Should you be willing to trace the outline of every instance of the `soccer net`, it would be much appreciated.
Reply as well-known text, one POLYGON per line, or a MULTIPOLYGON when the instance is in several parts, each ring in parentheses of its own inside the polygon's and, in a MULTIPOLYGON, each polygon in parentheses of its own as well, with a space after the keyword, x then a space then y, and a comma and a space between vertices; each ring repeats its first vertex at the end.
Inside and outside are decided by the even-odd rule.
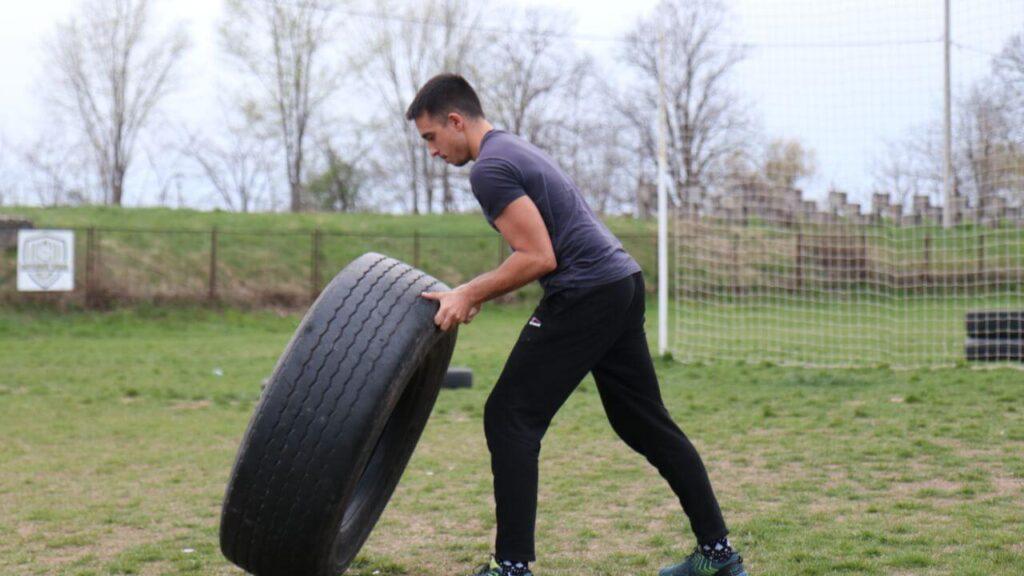
POLYGON ((733 33, 748 51, 732 76, 733 85, 759 116, 767 141, 759 150, 734 152, 709 184, 675 191, 671 236, 673 308, 671 350, 683 362, 723 360, 821 366, 938 366, 973 360, 1018 360, 1024 352, 1024 110, 1024 2, 1004 0, 950 2, 950 109, 946 115, 945 18, 943 0, 789 2, 736 3, 733 33))

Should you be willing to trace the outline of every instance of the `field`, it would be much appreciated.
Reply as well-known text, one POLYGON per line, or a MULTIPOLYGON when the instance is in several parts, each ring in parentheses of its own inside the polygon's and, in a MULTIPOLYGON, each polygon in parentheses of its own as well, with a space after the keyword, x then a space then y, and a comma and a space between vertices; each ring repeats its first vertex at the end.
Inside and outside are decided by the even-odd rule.
MULTIPOLYGON (((753 576, 846 574, 949 575, 1022 574, 1024 564, 1024 373, 1011 368, 918 370, 869 369, 817 370, 731 362, 686 364, 659 359, 657 365, 667 406, 703 455, 730 527, 753 576)), ((220 556, 216 538, 219 507, 228 473, 260 387, 301 317, 298 313, 142 307, 104 313, 0 310, 0 575, 239 574, 220 556)), ((351 574, 362 576, 465 574, 490 551, 494 528, 488 459, 482 431, 482 404, 528 312, 527 305, 489 306, 471 325, 462 327, 453 364, 473 367, 477 381, 473 389, 444 391, 401 484, 351 574)), ((666 484, 648 464, 617 440, 606 421, 589 377, 559 414, 542 448, 537 575, 651 575, 693 547, 688 525, 666 484)), ((649 303, 648 335, 656 334, 654 302, 649 303)))

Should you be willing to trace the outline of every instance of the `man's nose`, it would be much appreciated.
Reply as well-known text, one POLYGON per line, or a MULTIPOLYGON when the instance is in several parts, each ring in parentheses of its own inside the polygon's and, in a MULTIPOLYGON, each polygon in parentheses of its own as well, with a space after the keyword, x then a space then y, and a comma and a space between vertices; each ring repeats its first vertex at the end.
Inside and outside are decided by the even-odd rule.
POLYGON ((431 148, 430 152, 432 157, 436 157, 440 155, 439 149, 435 148, 431 148))

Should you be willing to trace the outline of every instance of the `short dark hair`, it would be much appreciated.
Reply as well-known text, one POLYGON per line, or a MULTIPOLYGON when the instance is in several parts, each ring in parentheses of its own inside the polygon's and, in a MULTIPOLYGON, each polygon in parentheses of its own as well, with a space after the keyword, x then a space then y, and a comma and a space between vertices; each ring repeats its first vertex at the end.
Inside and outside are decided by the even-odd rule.
POLYGON ((422 115, 427 114, 435 118, 445 118, 451 112, 455 111, 469 118, 483 118, 484 115, 480 101, 475 91, 466 79, 459 75, 451 73, 443 73, 435 76, 426 82, 419 90, 406 112, 406 120, 414 121, 422 115))

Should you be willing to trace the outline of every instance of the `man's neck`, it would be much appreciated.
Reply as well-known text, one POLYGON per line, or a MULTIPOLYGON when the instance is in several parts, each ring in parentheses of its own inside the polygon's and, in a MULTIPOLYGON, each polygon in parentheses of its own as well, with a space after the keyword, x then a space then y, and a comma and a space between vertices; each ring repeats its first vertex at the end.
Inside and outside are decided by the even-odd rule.
POLYGON ((472 160, 476 160, 479 155, 481 145, 484 137, 494 127, 485 119, 481 119, 466 125, 466 134, 472 160))

